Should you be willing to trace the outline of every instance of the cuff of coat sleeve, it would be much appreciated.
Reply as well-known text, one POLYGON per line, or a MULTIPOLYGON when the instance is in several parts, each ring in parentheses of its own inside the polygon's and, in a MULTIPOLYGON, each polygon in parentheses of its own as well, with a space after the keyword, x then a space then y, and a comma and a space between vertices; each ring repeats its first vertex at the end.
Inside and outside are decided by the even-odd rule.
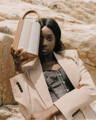
POLYGON ((75 89, 68 93, 63 96, 56 101, 55 100, 54 104, 61 112, 67 120, 72 120, 73 119, 72 115, 78 110, 77 106, 75 110, 74 107, 74 103, 73 105, 74 100, 75 99, 69 100, 72 98, 72 94, 74 99, 74 95, 77 93, 74 91, 78 91, 78 90, 76 87, 75 89))
POLYGON ((54 102, 54 105, 58 108, 65 118, 67 120, 72 120, 72 116, 69 112, 69 110, 67 110, 67 106, 63 107, 62 102, 61 104, 61 100, 56 100, 58 101, 54 102))

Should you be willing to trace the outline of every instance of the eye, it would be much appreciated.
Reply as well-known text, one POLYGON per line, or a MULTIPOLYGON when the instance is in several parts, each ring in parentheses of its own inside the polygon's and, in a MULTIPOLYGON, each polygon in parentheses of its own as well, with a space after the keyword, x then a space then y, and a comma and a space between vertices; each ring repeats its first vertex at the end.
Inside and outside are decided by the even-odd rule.
POLYGON ((49 41, 53 40, 53 36, 51 35, 49 35, 45 38, 49 41))

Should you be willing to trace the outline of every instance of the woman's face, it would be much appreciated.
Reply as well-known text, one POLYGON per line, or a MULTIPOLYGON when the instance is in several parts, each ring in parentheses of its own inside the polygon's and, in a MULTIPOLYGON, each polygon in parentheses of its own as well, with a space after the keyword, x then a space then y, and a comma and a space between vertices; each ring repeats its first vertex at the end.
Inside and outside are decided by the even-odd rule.
POLYGON ((41 31, 40 40, 39 54, 42 55, 49 55, 47 54, 52 53, 55 46, 55 39, 56 41, 55 36, 52 30, 46 26, 44 26, 41 31))

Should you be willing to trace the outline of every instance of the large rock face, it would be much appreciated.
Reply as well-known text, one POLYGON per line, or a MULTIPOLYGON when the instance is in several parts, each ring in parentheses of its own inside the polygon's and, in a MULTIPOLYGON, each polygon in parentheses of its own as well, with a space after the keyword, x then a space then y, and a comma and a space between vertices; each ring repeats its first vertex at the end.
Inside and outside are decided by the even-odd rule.
POLYGON ((8 105, 4 106, 1 106, 0 109, 0 120, 26 120, 24 118, 21 114, 19 110, 19 109, 18 105, 8 105))
MULTIPOLYGON (((77 0, 79 1, 73 0, 6 0, 0 0, 0 104, 11 103, 15 102, 14 101, 12 94, 10 85, 9 78, 15 74, 15 70, 11 54, 10 53, 10 47, 14 39, 15 33, 17 28, 18 20, 27 10, 33 9, 37 11, 41 17, 50 17, 56 19, 59 24, 61 28, 62 32, 62 40, 64 44, 66 49, 75 49, 78 51, 80 58, 84 61, 85 65, 92 76, 92 77, 95 83, 96 81, 96 2, 85 2, 82 0, 77 0)), ((92 106, 96 109, 96 107, 92 106)), ((24 118, 20 119, 23 120, 23 119, 24 118)), ((3 116, 2 119, 3 120, 3 116)), ((6 119, 7 120, 7 116, 6 119)))
POLYGON ((13 63, 12 56, 10 54, 10 45, 12 44, 13 38, 13 37, 7 34, 1 33, 0 34, 0 105, 5 104, 10 104, 14 102, 14 100, 12 94, 10 83, 9 78, 13 76, 15 72, 14 66, 13 63))

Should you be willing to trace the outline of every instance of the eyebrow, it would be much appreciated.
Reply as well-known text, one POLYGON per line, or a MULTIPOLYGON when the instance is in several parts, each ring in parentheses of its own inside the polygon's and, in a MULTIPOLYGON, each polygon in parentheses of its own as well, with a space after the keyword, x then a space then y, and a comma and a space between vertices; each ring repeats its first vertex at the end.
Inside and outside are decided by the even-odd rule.
MULTIPOLYGON (((51 33, 47 33, 44 35, 52 37, 55 36, 51 33)), ((42 33, 40 36, 41 37, 43 37, 42 33)))
POLYGON ((47 36, 53 36, 53 34, 49 34, 51 33, 47 34, 47 36))

